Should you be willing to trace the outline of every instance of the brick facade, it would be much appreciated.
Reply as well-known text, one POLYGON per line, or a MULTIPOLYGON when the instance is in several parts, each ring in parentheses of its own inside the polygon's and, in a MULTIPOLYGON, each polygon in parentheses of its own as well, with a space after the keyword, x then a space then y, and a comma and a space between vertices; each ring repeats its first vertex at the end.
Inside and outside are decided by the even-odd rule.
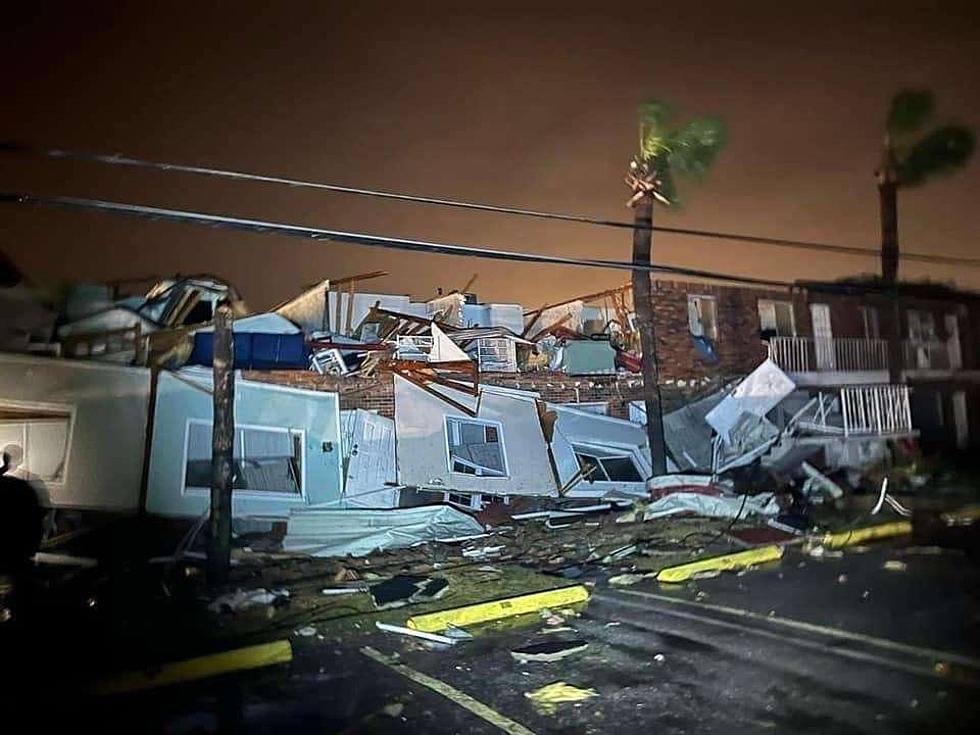
MULTIPOLYGON (((603 402, 607 404, 607 415, 626 419, 629 415, 629 401, 642 400, 642 381, 639 375, 622 377, 612 376, 569 376, 561 373, 537 372, 532 374, 484 373, 480 376, 482 382, 497 386, 538 392, 545 401, 562 404, 603 402)), ((360 408, 375 411, 391 419, 394 415, 393 381, 391 373, 382 372, 369 377, 335 377, 302 370, 281 370, 277 371, 245 371, 242 376, 249 381, 266 382, 309 390, 339 392, 341 410, 360 408)), ((662 397, 667 411, 680 406, 691 397, 711 390, 719 385, 718 380, 705 379, 675 382, 662 386, 662 397)))

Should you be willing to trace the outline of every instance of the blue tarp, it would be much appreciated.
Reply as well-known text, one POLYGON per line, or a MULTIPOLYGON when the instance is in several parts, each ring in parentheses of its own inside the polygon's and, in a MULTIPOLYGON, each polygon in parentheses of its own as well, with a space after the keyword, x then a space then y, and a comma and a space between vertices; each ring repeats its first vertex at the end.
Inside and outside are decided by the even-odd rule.
MULTIPOLYGON (((306 369, 308 365, 308 358, 304 335, 300 333, 296 334, 279 334, 236 332, 234 336, 234 369, 306 369)), ((194 348, 187 364, 211 366, 213 355, 213 332, 199 332, 194 335, 194 348)))

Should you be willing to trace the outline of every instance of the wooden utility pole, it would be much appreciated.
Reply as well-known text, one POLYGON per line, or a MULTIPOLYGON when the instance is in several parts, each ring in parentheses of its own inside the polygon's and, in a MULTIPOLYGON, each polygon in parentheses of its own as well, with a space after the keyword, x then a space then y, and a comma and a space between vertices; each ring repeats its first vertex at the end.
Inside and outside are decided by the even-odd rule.
MULTIPOLYGON (((640 336, 641 354, 641 372, 643 381, 648 441, 650 446, 653 476, 667 475, 665 438, 659 390, 659 379, 656 355, 656 342, 652 300, 651 273, 646 270, 634 269, 632 273, 632 287, 637 326, 640 336)), ((649 192, 634 201, 633 263, 646 266, 651 265, 652 216, 653 197, 649 192)))
POLYGON ((230 306, 220 305, 216 311, 214 323, 213 344, 213 412, 212 435, 212 470, 210 516, 210 544, 208 552, 208 584, 222 584, 228 580, 230 565, 232 504, 234 428, 234 357, 233 317, 230 306))

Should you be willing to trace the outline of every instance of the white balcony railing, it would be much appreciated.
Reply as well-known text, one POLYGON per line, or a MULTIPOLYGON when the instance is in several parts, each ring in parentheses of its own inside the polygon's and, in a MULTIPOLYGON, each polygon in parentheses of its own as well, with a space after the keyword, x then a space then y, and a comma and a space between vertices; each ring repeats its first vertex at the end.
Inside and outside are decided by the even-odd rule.
POLYGON ((908 385, 873 385, 869 386, 845 387, 840 389, 841 409, 845 436, 877 436, 909 433, 912 429, 908 385))
POLYGON ((886 341, 881 339, 843 338, 772 337, 769 341, 770 356, 783 370, 793 373, 841 371, 866 371, 887 370, 888 362, 886 341))
POLYGON ((912 426, 908 386, 881 384, 844 387, 833 391, 821 391, 815 396, 789 421, 787 428, 794 426, 810 433, 843 436, 892 436, 912 433, 912 426))

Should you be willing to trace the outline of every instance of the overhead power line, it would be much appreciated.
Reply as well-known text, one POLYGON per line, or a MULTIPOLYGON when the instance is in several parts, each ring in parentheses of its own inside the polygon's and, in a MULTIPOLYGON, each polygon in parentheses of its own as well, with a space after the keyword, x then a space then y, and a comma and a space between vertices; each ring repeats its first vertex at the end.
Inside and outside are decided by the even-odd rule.
MULTIPOLYGON (((195 174, 228 179, 284 185, 294 188, 302 188, 464 209, 631 230, 637 228, 633 222, 611 220, 574 214, 549 212, 436 197, 409 195, 409 194, 214 168, 153 161, 123 156, 30 147, 14 143, 0 144, 0 151, 15 152, 54 158, 195 174)), ((880 257, 880 250, 810 241, 749 235, 716 231, 654 225, 640 228, 675 235, 758 244, 784 248, 809 250, 867 257, 880 257)), ((900 256, 903 260, 980 268, 980 259, 964 257, 902 252, 900 256)))
POLYGON ((74 210, 91 211, 125 215, 141 218, 173 221, 203 225, 209 227, 275 234, 300 238, 402 250, 510 261, 624 270, 636 270, 738 283, 791 288, 790 282, 735 276, 702 270, 668 266, 636 264, 623 261, 578 258, 501 250, 429 241, 389 237, 238 217, 117 202, 61 196, 46 197, 12 193, 0 193, 0 203, 15 203, 74 210))

